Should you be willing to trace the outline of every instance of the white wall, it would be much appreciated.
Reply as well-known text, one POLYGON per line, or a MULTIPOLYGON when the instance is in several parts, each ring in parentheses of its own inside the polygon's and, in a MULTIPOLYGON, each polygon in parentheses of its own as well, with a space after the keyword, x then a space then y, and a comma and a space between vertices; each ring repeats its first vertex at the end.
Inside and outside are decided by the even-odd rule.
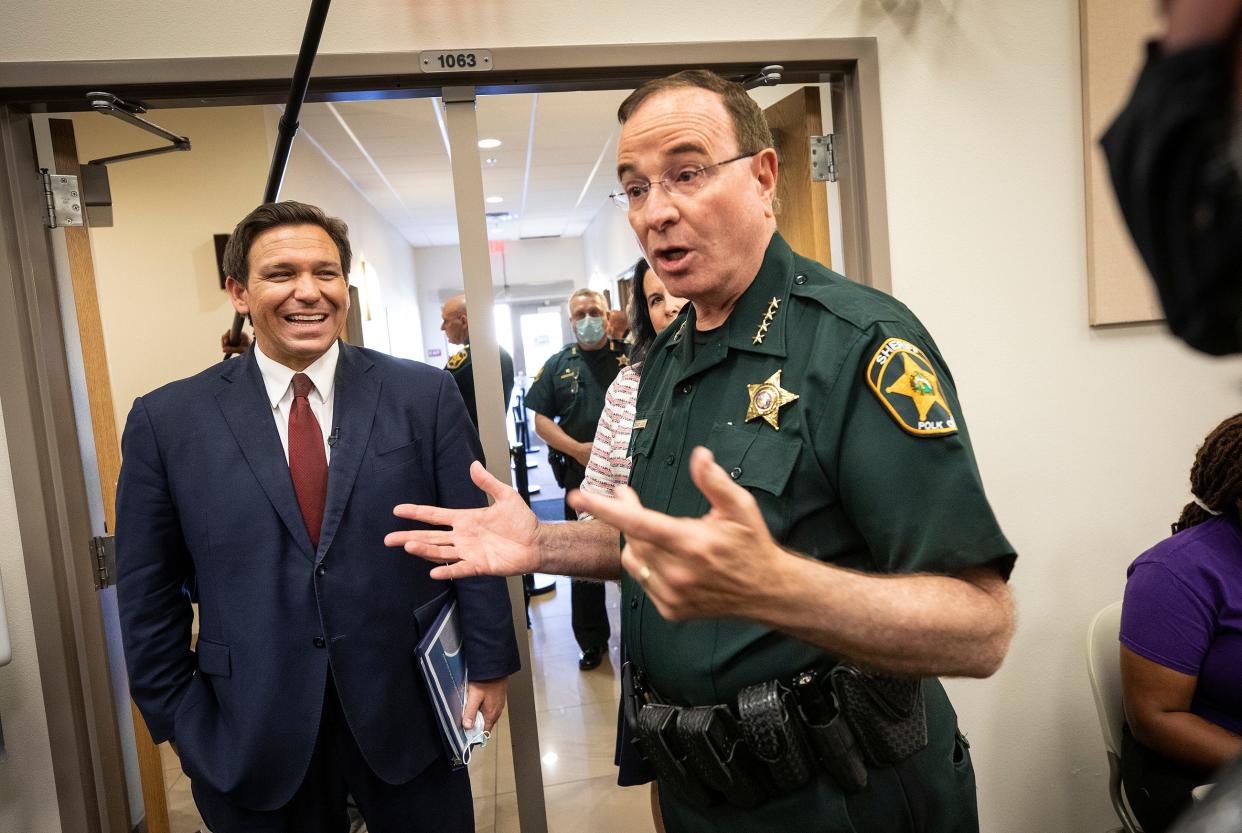
POLYGON ((600 210, 582 235, 584 265, 590 284, 593 288, 601 288, 601 284, 609 286, 613 291, 614 306, 618 305, 615 287, 617 277, 631 268, 642 254, 635 235, 628 222, 626 211, 607 204, 600 210))
POLYGON ((7 756, 0 760, 0 831, 7 833, 59 833, 62 827, 55 796, 50 740, 34 638, 31 604, 19 532, 13 481, 3 419, 0 419, 0 580, 3 584, 4 614, 8 624, 12 651, 12 662, 0 668, 0 716, 7 756))
MULTIPOLYGON (((993 504, 1021 556, 1013 580, 1021 622, 1007 665, 991 680, 950 685, 977 762, 984 831, 1099 831, 1114 823, 1106 796, 1106 768, 1084 672, 1084 631, 1091 613, 1121 594, 1126 564, 1161 535, 1186 497, 1186 474, 1195 445, 1215 422, 1240 408, 1235 385, 1242 365, 1189 354, 1154 325, 1095 331, 1087 327, 1078 16, 1077 0, 994 0, 789 0, 766 11, 758 28, 753 4, 740 0, 603 0, 574 7, 552 0, 464 8, 447 0, 418 4, 384 0, 331 14, 322 47, 329 52, 412 50, 474 44, 496 47, 603 43, 694 34, 703 41, 874 35, 878 40, 894 290, 925 319, 952 365, 993 504)), ((0 56, 12 60, 286 53, 294 52, 306 12, 301 2, 186 4, 159 16, 137 0, 63 4, 10 0, 12 24, 0 31, 0 56)))
MULTIPOLYGON (((538 285, 555 284, 548 292, 567 298, 572 290, 567 290, 567 282, 576 287, 586 286, 586 276, 583 270, 583 240, 578 238, 550 238, 526 240, 505 241, 503 254, 493 250, 491 257, 492 284, 499 298, 505 298, 505 287, 519 287, 518 292, 539 294, 538 285)), ((447 342, 441 330, 440 306, 448 298, 465 290, 459 246, 436 246, 415 248, 415 267, 419 276, 418 291, 425 345, 428 351, 441 350, 440 356, 427 354, 426 362, 442 366, 447 356, 447 342)))

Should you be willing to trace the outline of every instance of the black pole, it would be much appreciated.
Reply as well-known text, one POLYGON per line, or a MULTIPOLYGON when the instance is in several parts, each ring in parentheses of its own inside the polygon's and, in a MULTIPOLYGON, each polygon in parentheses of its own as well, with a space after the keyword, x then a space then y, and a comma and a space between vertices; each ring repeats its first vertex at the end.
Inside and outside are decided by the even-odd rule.
MULTIPOLYGON (((331 0, 312 0, 311 6, 291 85, 289 97, 279 125, 278 134, 263 198, 264 203, 275 202, 279 197, 293 141, 299 128, 298 118, 309 84, 311 71, 318 49, 331 0)), ((238 345, 244 318, 235 312, 228 343, 238 345)))

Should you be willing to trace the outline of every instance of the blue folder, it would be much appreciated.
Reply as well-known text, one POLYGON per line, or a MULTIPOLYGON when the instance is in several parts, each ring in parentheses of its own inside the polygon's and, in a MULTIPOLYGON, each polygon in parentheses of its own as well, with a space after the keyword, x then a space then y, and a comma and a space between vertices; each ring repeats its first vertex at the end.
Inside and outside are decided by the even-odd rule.
POLYGON ((460 616, 455 598, 443 608, 417 646, 417 657, 441 731, 450 764, 455 768, 467 765, 474 746, 483 746, 491 734, 483 730, 482 713, 476 716, 474 728, 468 732, 460 725, 467 695, 468 671, 462 649, 463 640, 460 616))

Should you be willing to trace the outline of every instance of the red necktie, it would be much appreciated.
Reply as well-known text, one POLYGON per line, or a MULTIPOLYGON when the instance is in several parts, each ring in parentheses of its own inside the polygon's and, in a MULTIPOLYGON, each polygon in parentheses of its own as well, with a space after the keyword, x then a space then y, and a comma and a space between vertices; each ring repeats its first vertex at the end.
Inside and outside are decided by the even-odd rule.
POLYGON ((305 373, 296 373, 293 378, 294 397, 288 421, 288 451, 290 472, 296 495, 313 547, 318 547, 327 489, 327 463, 321 429, 308 401, 308 395, 315 385, 305 373))

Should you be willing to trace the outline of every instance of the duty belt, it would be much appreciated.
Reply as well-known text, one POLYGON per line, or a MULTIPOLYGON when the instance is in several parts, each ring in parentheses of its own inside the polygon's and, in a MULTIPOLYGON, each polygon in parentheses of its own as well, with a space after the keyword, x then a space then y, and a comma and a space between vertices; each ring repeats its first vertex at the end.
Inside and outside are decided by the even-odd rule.
POLYGON ((703 808, 723 802, 751 809, 776 796, 799 789, 820 773, 827 775, 845 792, 856 792, 867 786, 868 766, 892 766, 928 746, 926 715, 920 680, 873 674, 847 664, 800 673, 790 681, 772 680, 741 689, 734 704, 686 707, 667 704, 645 686, 641 673, 629 661, 622 668, 623 713, 634 743, 655 772, 662 789, 671 789, 688 802, 703 808))

